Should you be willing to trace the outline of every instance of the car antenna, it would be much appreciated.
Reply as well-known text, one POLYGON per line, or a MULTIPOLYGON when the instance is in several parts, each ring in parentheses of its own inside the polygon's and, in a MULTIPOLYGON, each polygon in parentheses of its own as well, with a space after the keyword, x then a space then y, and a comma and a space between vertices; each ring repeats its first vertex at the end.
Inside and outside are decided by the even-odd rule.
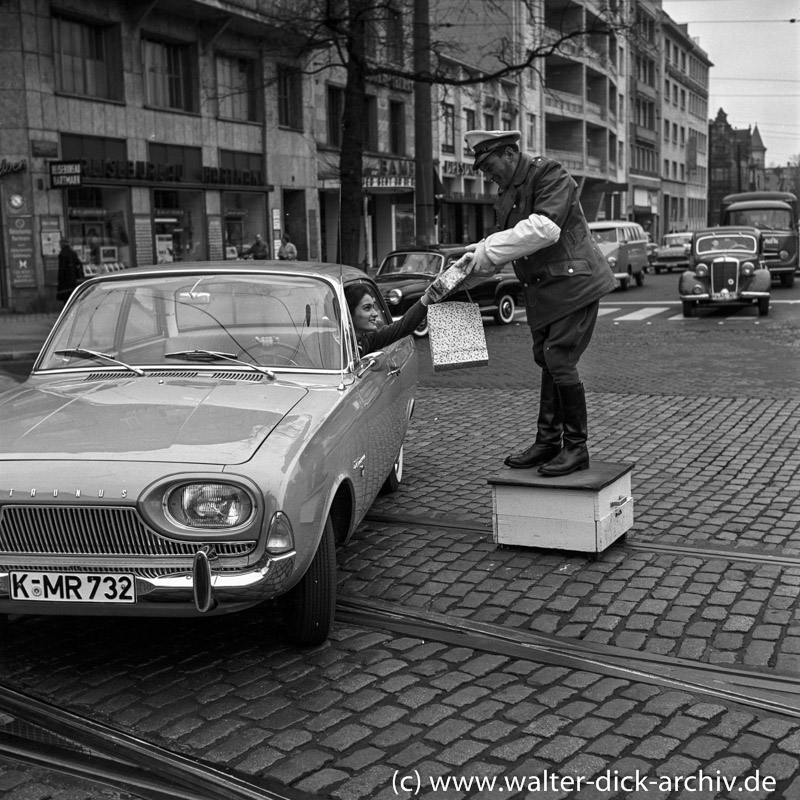
MULTIPOLYGON (((339 318, 340 332, 340 344, 339 348, 340 356, 340 383, 337 389, 343 393, 345 389, 344 378, 344 355, 346 346, 345 315, 346 302, 342 303, 340 300, 339 318)), ((339 186, 339 195, 338 236, 337 259, 339 267, 339 271, 341 295, 342 301, 345 301, 344 289, 342 255, 342 224, 341 220, 342 200, 342 181, 340 175, 339 186)))

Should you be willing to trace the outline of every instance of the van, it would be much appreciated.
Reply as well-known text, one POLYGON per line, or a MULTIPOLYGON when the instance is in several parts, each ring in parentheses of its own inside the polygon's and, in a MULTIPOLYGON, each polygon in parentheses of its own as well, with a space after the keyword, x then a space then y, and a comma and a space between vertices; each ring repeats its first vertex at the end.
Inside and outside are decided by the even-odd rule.
POLYGON ((608 261, 621 289, 625 290, 629 287, 631 280, 635 280, 637 286, 643 286, 645 271, 649 263, 647 249, 648 237, 641 225, 629 221, 611 220, 589 222, 589 227, 602 252, 608 261))

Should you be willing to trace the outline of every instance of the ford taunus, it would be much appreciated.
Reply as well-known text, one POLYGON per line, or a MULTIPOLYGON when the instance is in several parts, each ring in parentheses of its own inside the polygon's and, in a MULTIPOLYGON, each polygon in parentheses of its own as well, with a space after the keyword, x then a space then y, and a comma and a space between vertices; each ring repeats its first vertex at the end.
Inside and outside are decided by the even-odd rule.
POLYGON ((373 283, 362 271, 337 265, 291 262, 225 262, 175 265, 133 270, 91 279, 76 289, 50 334, 26 382, 0 396, 0 617, 18 614, 195 616, 231 613, 277 597, 291 638, 303 646, 324 642, 333 622, 336 597, 336 544, 347 541, 381 489, 396 490, 402 475, 403 441, 414 400, 418 357, 410 337, 360 358, 342 290, 351 282, 373 283))
POLYGON ((756 304, 760 316, 768 315, 770 296, 770 276, 761 254, 760 234, 755 228, 718 227, 694 232, 690 268, 680 276, 679 293, 685 318, 693 316, 698 306, 741 304, 756 304))

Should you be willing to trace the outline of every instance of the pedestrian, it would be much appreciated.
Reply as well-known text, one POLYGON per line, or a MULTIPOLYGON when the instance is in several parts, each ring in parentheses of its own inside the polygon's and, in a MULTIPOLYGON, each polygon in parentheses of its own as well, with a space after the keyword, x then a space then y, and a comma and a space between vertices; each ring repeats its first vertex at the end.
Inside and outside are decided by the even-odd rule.
POLYGON ((577 184, 565 168, 553 159, 519 152, 520 131, 496 131, 474 130, 465 133, 465 140, 474 153, 474 167, 484 173, 484 178, 497 184, 498 192, 494 206, 496 219, 495 231, 483 240, 469 246, 475 257, 467 270, 473 273, 472 282, 498 272, 505 263, 512 262, 523 287, 526 313, 532 336, 534 361, 541 368, 541 386, 536 438, 530 446, 505 458, 505 464, 514 469, 535 468, 544 476, 566 475, 589 467, 587 412, 584 387, 578 372, 578 362, 590 341, 598 315, 600 298, 616 288, 612 270, 592 237, 579 201, 577 184))
POLYGON ((282 260, 297 260, 297 250, 294 244, 292 243, 288 234, 284 233, 281 239, 281 244, 278 253, 278 258, 282 260))
POLYGON ((84 279, 83 265, 79 257, 72 247, 68 238, 64 237, 60 239, 61 248, 58 258, 58 274, 56 298, 65 304, 73 291, 84 279))
POLYGON ((266 260, 269 254, 267 245, 263 240, 260 234, 256 234, 254 241, 246 253, 254 259, 259 260, 266 260))

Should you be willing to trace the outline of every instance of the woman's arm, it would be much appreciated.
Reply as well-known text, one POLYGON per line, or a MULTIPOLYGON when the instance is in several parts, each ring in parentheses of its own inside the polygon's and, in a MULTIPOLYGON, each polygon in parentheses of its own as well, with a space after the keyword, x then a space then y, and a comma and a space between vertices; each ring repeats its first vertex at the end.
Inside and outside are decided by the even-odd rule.
POLYGON ((401 318, 379 330, 365 333, 359 337, 359 347, 363 354, 373 352, 393 343, 410 334, 417 328, 424 319, 427 313, 427 293, 407 310, 401 318))

